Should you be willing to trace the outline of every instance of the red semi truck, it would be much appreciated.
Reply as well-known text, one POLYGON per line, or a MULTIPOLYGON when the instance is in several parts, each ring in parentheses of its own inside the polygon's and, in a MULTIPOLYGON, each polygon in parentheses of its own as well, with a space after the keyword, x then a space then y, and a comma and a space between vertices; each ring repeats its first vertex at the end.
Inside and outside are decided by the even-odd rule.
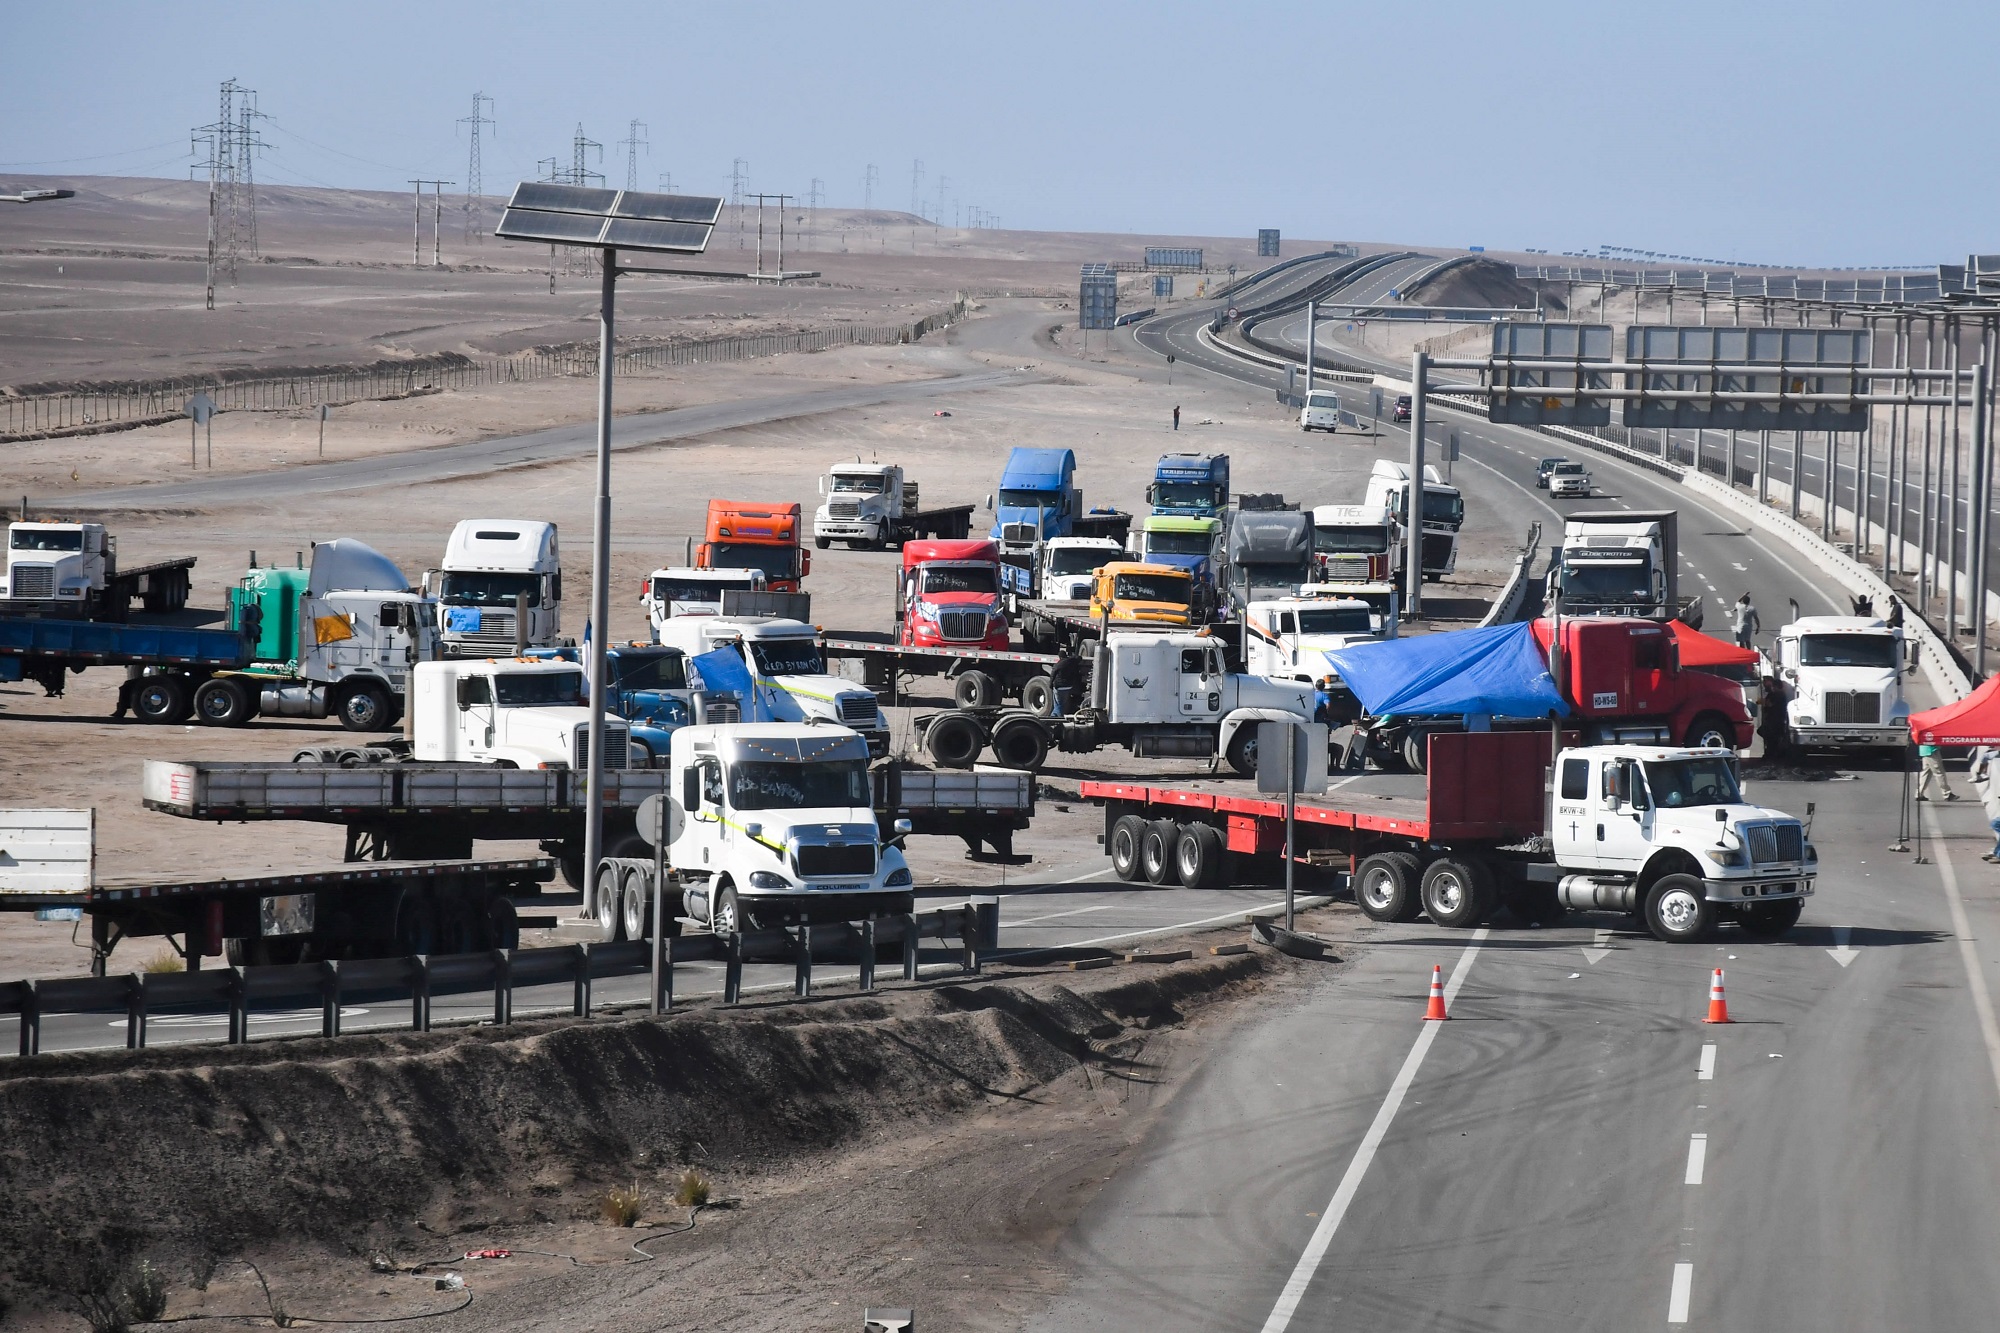
POLYGON ((708 506, 705 539, 696 552, 695 567, 701 569, 758 569, 764 572, 768 592, 797 593, 810 569, 810 554, 802 544, 802 510, 799 504, 768 504, 711 499, 708 506))
POLYGON ((1010 647, 1008 622, 1001 604, 999 546, 990 540, 931 540, 904 542, 895 606, 899 645, 917 647, 961 647, 1006 651, 1010 647))

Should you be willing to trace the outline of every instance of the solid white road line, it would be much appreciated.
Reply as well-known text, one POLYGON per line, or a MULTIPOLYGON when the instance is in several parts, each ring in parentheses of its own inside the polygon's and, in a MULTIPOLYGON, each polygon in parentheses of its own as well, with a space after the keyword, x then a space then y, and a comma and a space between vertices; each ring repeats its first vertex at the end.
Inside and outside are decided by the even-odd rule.
POLYGON ((1691 1136, 1688 1153, 1684 1183, 1688 1185, 1699 1185, 1703 1183, 1703 1178, 1707 1145, 1707 1135, 1703 1133, 1696 1133, 1691 1136))
POLYGON ((1088 913, 1108 910, 1116 904, 1101 904, 1052 913, 1019 921, 1005 922, 1001 928, 1006 929, 1025 927, 1048 921, 1088 913))
MULTIPOLYGON (((1442 1024, 1425 1022, 1349 1165, 1262 1328, 1262 1333, 1285 1333, 1369 1167, 1442 1024)), ((1456 997, 1489 930, 1477 929, 1455 965, 1445 990, 1447 1005, 1456 997)))
POLYGON ((1693 1264, 1684 1262, 1675 1264, 1673 1275, 1667 1322, 1671 1324, 1684 1324, 1688 1322, 1691 1299, 1693 1264))
POLYGON ((1714 1075, 1717 1051, 1717 1047, 1713 1042, 1702 1045, 1697 1074, 1698 1080, 1712 1080, 1714 1075))
POLYGON ((1993 1002, 1979 962, 1972 932, 1957 882, 1954 868, 1933 811, 1927 805, 1922 815, 1932 838, 1938 866, 1945 889, 1955 934, 1996 1085, 1996 1090, 2000 1090, 2000 1023, 1996 1022, 1993 1002))

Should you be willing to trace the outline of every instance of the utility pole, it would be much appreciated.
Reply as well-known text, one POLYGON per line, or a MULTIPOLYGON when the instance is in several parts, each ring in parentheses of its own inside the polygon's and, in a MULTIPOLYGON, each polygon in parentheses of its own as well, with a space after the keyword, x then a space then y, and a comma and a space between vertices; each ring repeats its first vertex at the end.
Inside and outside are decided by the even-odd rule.
POLYGON ((643 136, 648 127, 641 121, 634 119, 629 122, 628 138, 620 142, 620 146, 627 149, 628 155, 627 190, 637 191, 639 187, 637 161, 640 148, 646 148, 649 155, 649 143, 643 136))
POLYGON ((490 108, 494 99, 482 93, 474 93, 473 98, 473 115, 459 119, 458 123, 471 125, 467 186, 463 208, 465 241, 469 244, 476 239, 483 241, 484 229, 476 225, 476 217, 482 195, 481 126, 493 125, 497 136, 497 121, 482 114, 482 104, 490 108))
POLYGON ((807 225, 807 236, 816 236, 817 218, 817 210, 824 198, 823 181, 819 178, 812 178, 807 197, 808 204, 807 225))
POLYGON ((674 188, 671 173, 663 172, 658 175, 658 187, 660 194, 674 194, 674 188))
MULTIPOLYGON (((455 182, 427 178, 410 180, 415 188, 415 220, 413 226, 413 265, 421 266, 421 189, 424 184, 430 184, 440 190, 442 186, 455 182)), ((441 212, 441 192, 434 215, 434 252, 433 267, 438 266, 437 243, 438 216, 441 212)))
POLYGON ((871 210, 874 190, 879 181, 879 168, 873 163, 867 165, 864 178, 864 209, 871 210))
POLYGON ((780 224, 778 258, 778 278, 782 283, 784 271, 783 259, 784 209, 793 197, 785 194, 752 193, 749 197, 756 200, 758 212, 757 239, 757 274, 764 273, 763 262, 764 229, 763 212, 766 201, 774 201, 779 205, 780 224))
POLYGON ((913 160, 911 206, 910 211, 921 216, 920 207, 920 196, 921 186, 924 175, 924 165, 921 159, 913 160))
POLYGON ((735 157, 732 168, 730 203, 735 215, 738 250, 744 248, 743 233, 743 207, 744 187, 747 181, 747 160, 735 157))
POLYGON ((257 150, 268 146, 257 136, 253 122, 266 117, 256 108, 256 92, 246 89, 239 89, 242 95, 238 106, 237 143, 237 158, 243 197, 244 231, 244 247, 253 260, 261 257, 258 240, 254 174, 254 157, 257 150))
POLYGON ((433 247, 433 268, 442 267, 440 252, 440 240, 442 201, 441 191, 443 186, 456 182, 440 180, 431 182, 434 186, 433 247))
POLYGON ((948 193, 949 183, 948 176, 941 173, 937 178, 933 200, 934 220, 941 224, 942 220, 943 206, 948 193))
POLYGON ((252 122, 263 115, 255 109, 255 92, 231 79, 220 84, 217 119, 211 124, 193 129, 195 151, 207 147, 207 161, 196 164, 195 169, 207 168, 210 177, 211 215, 206 307, 213 309, 214 274, 219 269, 235 280, 238 257, 245 247, 256 256, 254 199, 241 193, 238 185, 255 179, 250 163, 255 150, 265 146, 256 136, 252 122))

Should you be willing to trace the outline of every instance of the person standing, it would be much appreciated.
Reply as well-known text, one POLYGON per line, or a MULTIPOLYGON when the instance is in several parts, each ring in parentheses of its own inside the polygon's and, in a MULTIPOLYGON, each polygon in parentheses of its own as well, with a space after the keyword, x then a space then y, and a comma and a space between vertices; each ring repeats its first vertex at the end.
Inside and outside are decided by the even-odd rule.
POLYGON ((1747 590, 1732 607, 1732 626, 1736 644, 1743 648, 1752 648, 1754 635, 1761 630, 1760 618, 1747 590))
POLYGON ((1181 409, 1179 405, 1175 405, 1172 410, 1172 427, 1174 431, 1178 431, 1180 423, 1181 409))
POLYGON ((1940 747, 1936 743, 1922 742, 1918 748, 1922 766, 1922 774, 1916 797, 1916 801, 1926 801, 1934 780, 1946 801, 1954 801, 1958 799, 1949 786, 1940 747))

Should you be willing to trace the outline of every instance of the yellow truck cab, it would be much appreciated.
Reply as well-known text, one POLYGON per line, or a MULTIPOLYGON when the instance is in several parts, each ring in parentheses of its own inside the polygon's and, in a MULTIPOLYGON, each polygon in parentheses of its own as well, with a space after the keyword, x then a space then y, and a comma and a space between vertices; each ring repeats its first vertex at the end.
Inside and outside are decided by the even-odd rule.
POLYGON ((1124 561, 1104 564, 1096 573, 1091 600, 1091 615, 1118 623, 1186 626, 1191 624, 1195 582, 1187 570, 1161 565, 1124 561))

